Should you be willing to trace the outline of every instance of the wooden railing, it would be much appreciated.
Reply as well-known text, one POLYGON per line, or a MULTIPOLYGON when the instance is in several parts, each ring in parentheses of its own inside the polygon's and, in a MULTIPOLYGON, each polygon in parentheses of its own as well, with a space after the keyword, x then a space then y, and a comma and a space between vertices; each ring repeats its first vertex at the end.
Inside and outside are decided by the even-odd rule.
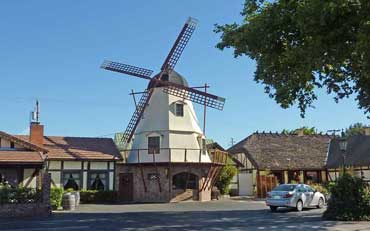
POLYGON ((124 163, 207 163, 219 164, 223 165, 226 164, 228 157, 228 153, 215 149, 210 149, 206 152, 201 149, 177 148, 161 148, 156 150, 144 149, 132 149, 121 151, 124 163), (128 162, 129 154, 136 156, 134 157, 130 156, 130 161, 128 162))

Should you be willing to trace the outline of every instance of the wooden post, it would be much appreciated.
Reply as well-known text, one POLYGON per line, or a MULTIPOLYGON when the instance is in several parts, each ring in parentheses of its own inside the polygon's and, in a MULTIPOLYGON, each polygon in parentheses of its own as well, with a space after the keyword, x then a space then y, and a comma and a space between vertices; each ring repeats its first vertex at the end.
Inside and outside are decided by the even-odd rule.
POLYGON ((160 175, 158 171, 158 169, 155 158, 155 154, 153 151, 153 160, 155 167, 156 171, 157 179, 159 190, 160 193, 162 191, 161 186, 160 179, 160 175))
MULTIPOLYGON (((169 197, 172 197, 171 196, 171 192, 172 178, 171 171, 172 173, 171 168, 171 149, 169 149, 169 159, 168 174, 169 190, 169 197)), ((170 198, 168 198, 170 199, 172 198, 170 198)))
POLYGON ((210 167, 208 169, 207 175, 204 181, 200 191, 204 191, 202 190, 205 189, 207 181, 208 181, 210 174, 212 170, 212 164, 210 164, 210 167))
POLYGON ((145 178, 142 166, 140 160, 140 149, 136 150, 138 151, 137 154, 138 158, 138 162, 140 170, 142 181, 143 181, 144 191, 147 192, 147 186, 146 188, 145 178))

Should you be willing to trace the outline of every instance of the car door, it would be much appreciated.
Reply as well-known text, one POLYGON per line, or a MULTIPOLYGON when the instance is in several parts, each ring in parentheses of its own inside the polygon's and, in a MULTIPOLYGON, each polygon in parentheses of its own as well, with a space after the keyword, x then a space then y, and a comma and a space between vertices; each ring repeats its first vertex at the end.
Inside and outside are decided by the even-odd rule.
POLYGON ((313 189, 310 186, 306 185, 304 186, 305 190, 306 201, 305 205, 308 207, 311 206, 318 204, 317 203, 316 201, 316 204, 315 203, 314 198, 314 194, 315 194, 313 189))
POLYGON ((306 193, 306 191, 303 185, 298 185, 296 190, 297 194, 297 198, 296 201, 298 201, 298 199, 301 199, 304 207, 305 205, 306 207, 306 200, 307 202, 305 191, 306 193))

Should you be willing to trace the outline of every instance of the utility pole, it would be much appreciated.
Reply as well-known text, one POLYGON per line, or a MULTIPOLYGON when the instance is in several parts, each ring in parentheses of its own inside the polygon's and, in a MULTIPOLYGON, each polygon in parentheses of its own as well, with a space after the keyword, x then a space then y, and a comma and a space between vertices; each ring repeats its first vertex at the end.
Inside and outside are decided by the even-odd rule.
POLYGON ((234 146, 235 142, 234 138, 231 138, 230 141, 231 147, 234 146))

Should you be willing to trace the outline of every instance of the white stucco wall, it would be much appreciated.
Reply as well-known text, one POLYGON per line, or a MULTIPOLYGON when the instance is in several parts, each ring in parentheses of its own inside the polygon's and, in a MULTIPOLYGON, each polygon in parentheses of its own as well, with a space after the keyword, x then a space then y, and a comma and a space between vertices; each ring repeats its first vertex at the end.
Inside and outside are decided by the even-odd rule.
MULTIPOLYGON (((163 92, 163 88, 155 88, 148 106, 145 110, 143 119, 141 119, 136 130, 132 146, 132 150, 128 155, 128 163, 138 163, 138 153, 137 149, 143 149, 139 151, 140 162, 153 162, 154 157, 156 162, 168 162, 170 157, 169 150, 171 148, 171 162, 185 162, 185 149, 187 149, 186 154, 186 162, 199 162, 199 157, 200 149, 202 148, 198 141, 205 137, 204 136, 198 124, 198 121, 191 101, 181 99, 175 96, 170 95, 163 92), (153 136, 160 136, 160 153, 153 156, 153 154, 148 154, 148 137, 153 136), (183 117, 175 115, 175 103, 183 103, 184 107, 184 115, 183 117)), ((201 162, 211 162, 208 154, 200 154, 201 162)))
POLYGON ((51 170, 57 169, 61 169, 61 161, 49 161, 48 164, 48 169, 53 169, 51 170))
MULTIPOLYGON (((29 180, 32 176, 33 172, 34 174, 35 169, 24 169, 23 176, 23 185, 25 185, 29 180)), ((32 188, 36 188, 36 175, 31 181, 28 186, 28 187, 32 188)))
MULTIPOLYGON (((64 185, 61 185, 61 172, 59 171, 53 171, 48 173, 52 174, 51 175, 51 178, 54 183, 56 187, 61 187, 64 185)), ((52 186, 54 186, 53 183, 52 186)))
POLYGON ((90 162, 90 169, 93 170, 107 170, 108 168, 108 162, 90 162))
POLYGON ((81 162, 82 161, 64 161, 64 169, 73 170, 81 170, 82 165, 81 162))

